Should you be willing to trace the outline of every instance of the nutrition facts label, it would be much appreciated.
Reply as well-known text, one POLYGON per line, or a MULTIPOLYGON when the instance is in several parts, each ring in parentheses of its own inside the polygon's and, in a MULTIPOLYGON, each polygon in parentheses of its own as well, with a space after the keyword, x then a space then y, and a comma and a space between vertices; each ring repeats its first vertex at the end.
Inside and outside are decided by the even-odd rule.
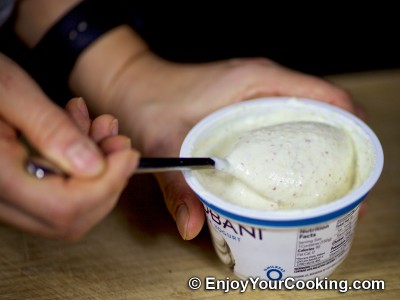
POLYGON ((358 209, 356 208, 341 217, 341 218, 330 223, 325 224, 308 228, 300 229, 297 236, 297 242, 295 264, 294 269, 295 273, 315 270, 332 263, 337 262, 345 255, 350 248, 353 234, 352 233, 357 220, 357 215, 358 209))

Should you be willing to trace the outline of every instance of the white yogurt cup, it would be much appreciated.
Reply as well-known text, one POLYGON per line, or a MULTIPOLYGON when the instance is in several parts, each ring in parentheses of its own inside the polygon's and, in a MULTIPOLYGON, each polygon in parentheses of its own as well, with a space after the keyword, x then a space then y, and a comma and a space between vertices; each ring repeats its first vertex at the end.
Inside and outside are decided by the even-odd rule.
POLYGON ((182 145, 180 157, 192 157, 201 143, 218 143, 212 138, 216 128, 264 116, 274 117, 274 111, 286 107, 301 119, 304 112, 332 120, 338 124, 344 124, 366 139, 371 148, 370 155, 373 162, 371 169, 362 181, 346 195, 329 203, 306 209, 280 210, 269 211, 246 208, 226 201, 211 193, 201 184, 193 171, 183 171, 186 181, 204 205, 207 221, 215 249, 222 262, 230 266, 235 274, 241 278, 256 277, 267 280, 282 280, 292 278, 304 280, 325 277, 332 273, 339 264, 344 260, 350 249, 356 224, 360 204, 379 178, 383 167, 383 152, 380 142, 372 130, 362 121, 353 115, 337 107, 316 100, 276 97, 256 99, 234 104, 214 112, 202 120, 189 132, 182 145))

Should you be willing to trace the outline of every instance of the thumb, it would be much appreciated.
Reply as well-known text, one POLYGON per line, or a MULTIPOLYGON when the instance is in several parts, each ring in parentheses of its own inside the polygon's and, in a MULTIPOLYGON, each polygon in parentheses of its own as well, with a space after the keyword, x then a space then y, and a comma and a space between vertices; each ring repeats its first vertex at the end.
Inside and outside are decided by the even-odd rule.
POLYGON ((0 59, 0 93, 0 99, 2 99, 2 105, 0 109, 0 115, 21 132, 30 144, 45 157, 64 171, 69 174, 84 177, 93 176, 101 173, 105 165, 103 157, 97 146, 83 133, 79 129, 63 110, 46 97, 46 96, 33 80, 17 65, 3 56, 0 59))
POLYGON ((184 240, 190 240, 197 236, 201 230, 205 221, 204 208, 200 201, 184 180, 183 175, 178 172, 167 172, 165 173, 155 174, 164 197, 165 203, 168 209, 175 221, 180 234, 184 240))
MULTIPOLYGON (((196 237, 199 233, 204 225, 205 219, 204 207, 202 203, 186 182, 185 178, 181 172, 162 172, 155 174, 164 198, 165 205, 175 221, 178 230, 181 236, 185 240, 190 240, 196 237)), ((165 147, 156 147, 147 153, 151 157, 176 157, 179 152, 179 146, 183 142, 184 134, 188 131, 183 129, 177 131, 181 132, 174 136, 165 147)), ((173 136, 173 134, 167 134, 167 136, 173 136)))

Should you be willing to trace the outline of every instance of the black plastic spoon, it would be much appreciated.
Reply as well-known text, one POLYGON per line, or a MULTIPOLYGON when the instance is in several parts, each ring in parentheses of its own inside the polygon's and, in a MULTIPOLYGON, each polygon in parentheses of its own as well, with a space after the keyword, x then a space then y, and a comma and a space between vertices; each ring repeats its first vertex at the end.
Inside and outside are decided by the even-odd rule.
MULTIPOLYGON (((196 169, 211 169, 226 170, 230 164, 223 158, 207 157, 208 158, 200 157, 164 157, 162 158, 141 158, 138 167, 135 172, 136 174, 145 173, 154 173, 161 172, 178 171, 196 169)), ((58 169, 48 163, 44 163, 43 159, 30 159, 27 163, 26 168, 29 173, 40 179, 48 175, 58 175, 62 174, 58 169)))

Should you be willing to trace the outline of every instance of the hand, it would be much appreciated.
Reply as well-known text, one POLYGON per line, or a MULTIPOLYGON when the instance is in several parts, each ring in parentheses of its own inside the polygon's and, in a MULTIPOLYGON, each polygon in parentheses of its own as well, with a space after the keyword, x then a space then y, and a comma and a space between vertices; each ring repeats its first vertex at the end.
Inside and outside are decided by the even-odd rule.
POLYGON ((70 117, 47 98, 26 73, 4 55, 0 54, 0 169, 0 220, 27 231, 45 236, 73 240, 82 236, 111 210, 137 164, 138 155, 130 149, 128 138, 116 135, 118 127, 112 116, 102 116, 90 122, 84 102, 75 98, 67 107, 70 117), (28 152, 19 138, 19 132, 45 158, 64 172, 70 174, 68 178, 56 175, 39 180, 26 172, 25 165, 28 158, 28 152))
MULTIPOLYGON (((143 62, 135 62, 135 67, 126 66, 124 71, 109 89, 107 104, 112 103, 108 109, 119 118, 126 133, 130 135, 144 156, 177 156, 184 137, 196 122, 211 112, 226 105, 248 99, 265 96, 291 96, 312 98, 336 105, 354 113, 359 110, 346 91, 324 80, 288 69, 266 59, 237 59, 198 65, 182 65, 165 62, 150 55, 146 57, 142 55, 143 62)), ((184 239, 191 239, 197 235, 204 222, 203 206, 186 184, 181 174, 173 173, 164 173, 157 176, 168 208, 176 222, 180 233, 184 239)))
MULTIPOLYGON (((78 95, 83 95, 94 113, 111 113, 119 119, 122 132, 131 137, 134 147, 140 150, 144 156, 174 156, 178 155, 182 141, 189 130, 202 118, 211 112, 226 105, 252 98, 264 96, 290 96, 311 98, 331 103, 355 113, 362 111, 351 101, 350 95, 342 89, 324 80, 288 69, 264 58, 235 59, 204 64, 178 64, 163 60, 153 54, 137 34, 126 26, 122 26, 110 33, 104 35, 102 39, 81 55, 70 76, 70 86, 78 95)), ((167 207, 176 221, 178 229, 184 239, 193 239, 201 229, 204 222, 203 206, 186 184, 181 174, 177 173, 157 175, 167 207)))

